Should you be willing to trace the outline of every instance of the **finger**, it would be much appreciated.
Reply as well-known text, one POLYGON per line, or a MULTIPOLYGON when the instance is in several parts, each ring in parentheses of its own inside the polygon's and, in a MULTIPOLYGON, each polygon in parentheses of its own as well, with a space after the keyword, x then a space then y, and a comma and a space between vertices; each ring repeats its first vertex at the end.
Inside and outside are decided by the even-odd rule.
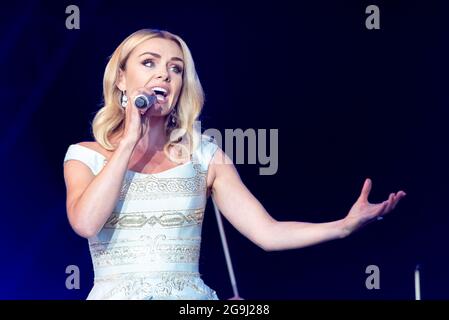
POLYGON ((150 107, 151 106, 148 106, 144 108, 138 108, 138 109, 142 115, 143 115, 147 112, 150 107))
POLYGON ((367 178, 364 183, 359 199, 363 200, 364 201, 368 202, 368 197, 371 190, 372 184, 371 179, 367 178))
POLYGON ((379 207, 376 212, 375 216, 379 218, 380 217, 385 214, 385 211, 388 204, 388 201, 387 200, 385 201, 380 204, 379 203, 379 207))
POLYGON ((394 193, 390 193, 389 197, 387 201, 387 205, 385 209, 385 214, 391 211, 392 209, 392 207, 394 203, 394 199, 395 195, 394 193))
POLYGON ((398 191, 400 192, 396 193, 394 200, 393 207, 392 205, 392 210, 394 210, 401 199, 405 197, 406 193, 402 191, 398 191))
POLYGON ((391 207, 391 211, 393 211, 395 208, 399 200, 399 197, 397 193, 395 194, 394 195, 392 201, 391 207))

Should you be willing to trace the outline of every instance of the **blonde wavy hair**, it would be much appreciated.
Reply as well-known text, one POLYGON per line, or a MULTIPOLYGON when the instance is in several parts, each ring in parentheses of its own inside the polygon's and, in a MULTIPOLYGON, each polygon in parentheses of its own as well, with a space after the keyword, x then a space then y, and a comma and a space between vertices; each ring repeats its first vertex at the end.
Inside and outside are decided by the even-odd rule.
POLYGON ((153 38, 161 38, 171 40, 178 44, 183 53, 184 61, 184 69, 181 92, 174 110, 177 121, 176 126, 170 126, 168 115, 165 124, 167 141, 164 147, 165 154, 171 159, 178 162, 179 158, 173 159, 168 150, 172 147, 178 148, 178 154, 182 157, 190 156, 199 144, 200 134, 195 129, 194 125, 201 112, 204 102, 204 92, 198 77, 190 50, 187 45, 180 37, 165 30, 151 29, 141 29, 128 36, 115 50, 111 56, 106 66, 103 81, 103 94, 104 104, 94 117, 92 124, 93 137, 104 148, 110 151, 115 150, 117 146, 112 144, 110 139, 114 135, 123 133, 125 122, 125 112, 120 103, 121 92, 117 86, 120 68, 124 69, 131 53, 140 43, 153 38))

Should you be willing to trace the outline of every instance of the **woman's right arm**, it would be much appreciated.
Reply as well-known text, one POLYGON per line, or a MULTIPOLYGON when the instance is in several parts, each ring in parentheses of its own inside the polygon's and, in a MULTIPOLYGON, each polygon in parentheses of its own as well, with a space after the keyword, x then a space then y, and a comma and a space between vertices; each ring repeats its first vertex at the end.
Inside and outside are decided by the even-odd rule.
POLYGON ((96 235, 102 228, 113 211, 119 197, 124 177, 134 148, 139 139, 149 131, 149 122, 142 123, 142 114, 145 114, 148 108, 141 110, 132 105, 128 105, 125 110, 125 124, 124 133, 116 149, 106 165, 96 177, 89 168, 79 161, 67 161, 64 165, 64 176, 67 192, 67 199, 66 206, 69 222, 76 233, 82 237, 89 238, 96 235))
POLYGON ((111 214, 115 206, 120 193, 122 184, 134 146, 122 140, 105 167, 104 167, 96 177, 87 166, 78 161, 67 161, 64 166, 64 175, 67 191, 67 200, 66 204, 68 217, 69 222, 76 233, 81 236, 87 238, 94 236, 99 232, 111 214))

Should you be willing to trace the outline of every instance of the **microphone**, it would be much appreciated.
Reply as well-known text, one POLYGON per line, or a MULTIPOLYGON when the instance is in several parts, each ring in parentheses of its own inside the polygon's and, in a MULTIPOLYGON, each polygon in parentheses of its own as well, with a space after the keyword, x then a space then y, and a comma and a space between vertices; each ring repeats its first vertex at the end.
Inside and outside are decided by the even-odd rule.
POLYGON ((149 107, 150 107, 157 101, 157 97, 155 95, 151 95, 145 94, 141 93, 143 94, 138 94, 134 99, 134 104, 137 108, 142 109, 149 107))

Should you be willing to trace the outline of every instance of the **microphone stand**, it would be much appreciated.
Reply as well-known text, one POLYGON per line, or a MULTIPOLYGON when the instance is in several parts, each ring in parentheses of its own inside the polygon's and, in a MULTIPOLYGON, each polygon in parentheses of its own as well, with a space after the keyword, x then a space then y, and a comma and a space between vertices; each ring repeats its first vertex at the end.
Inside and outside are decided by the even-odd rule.
POLYGON ((237 284, 234 272, 227 242, 225 233, 221 216, 220 212, 214 200, 212 195, 212 200, 216 217, 220 235, 223 248, 230 280, 233 292, 233 296, 227 300, 244 300, 239 295, 237 284))

